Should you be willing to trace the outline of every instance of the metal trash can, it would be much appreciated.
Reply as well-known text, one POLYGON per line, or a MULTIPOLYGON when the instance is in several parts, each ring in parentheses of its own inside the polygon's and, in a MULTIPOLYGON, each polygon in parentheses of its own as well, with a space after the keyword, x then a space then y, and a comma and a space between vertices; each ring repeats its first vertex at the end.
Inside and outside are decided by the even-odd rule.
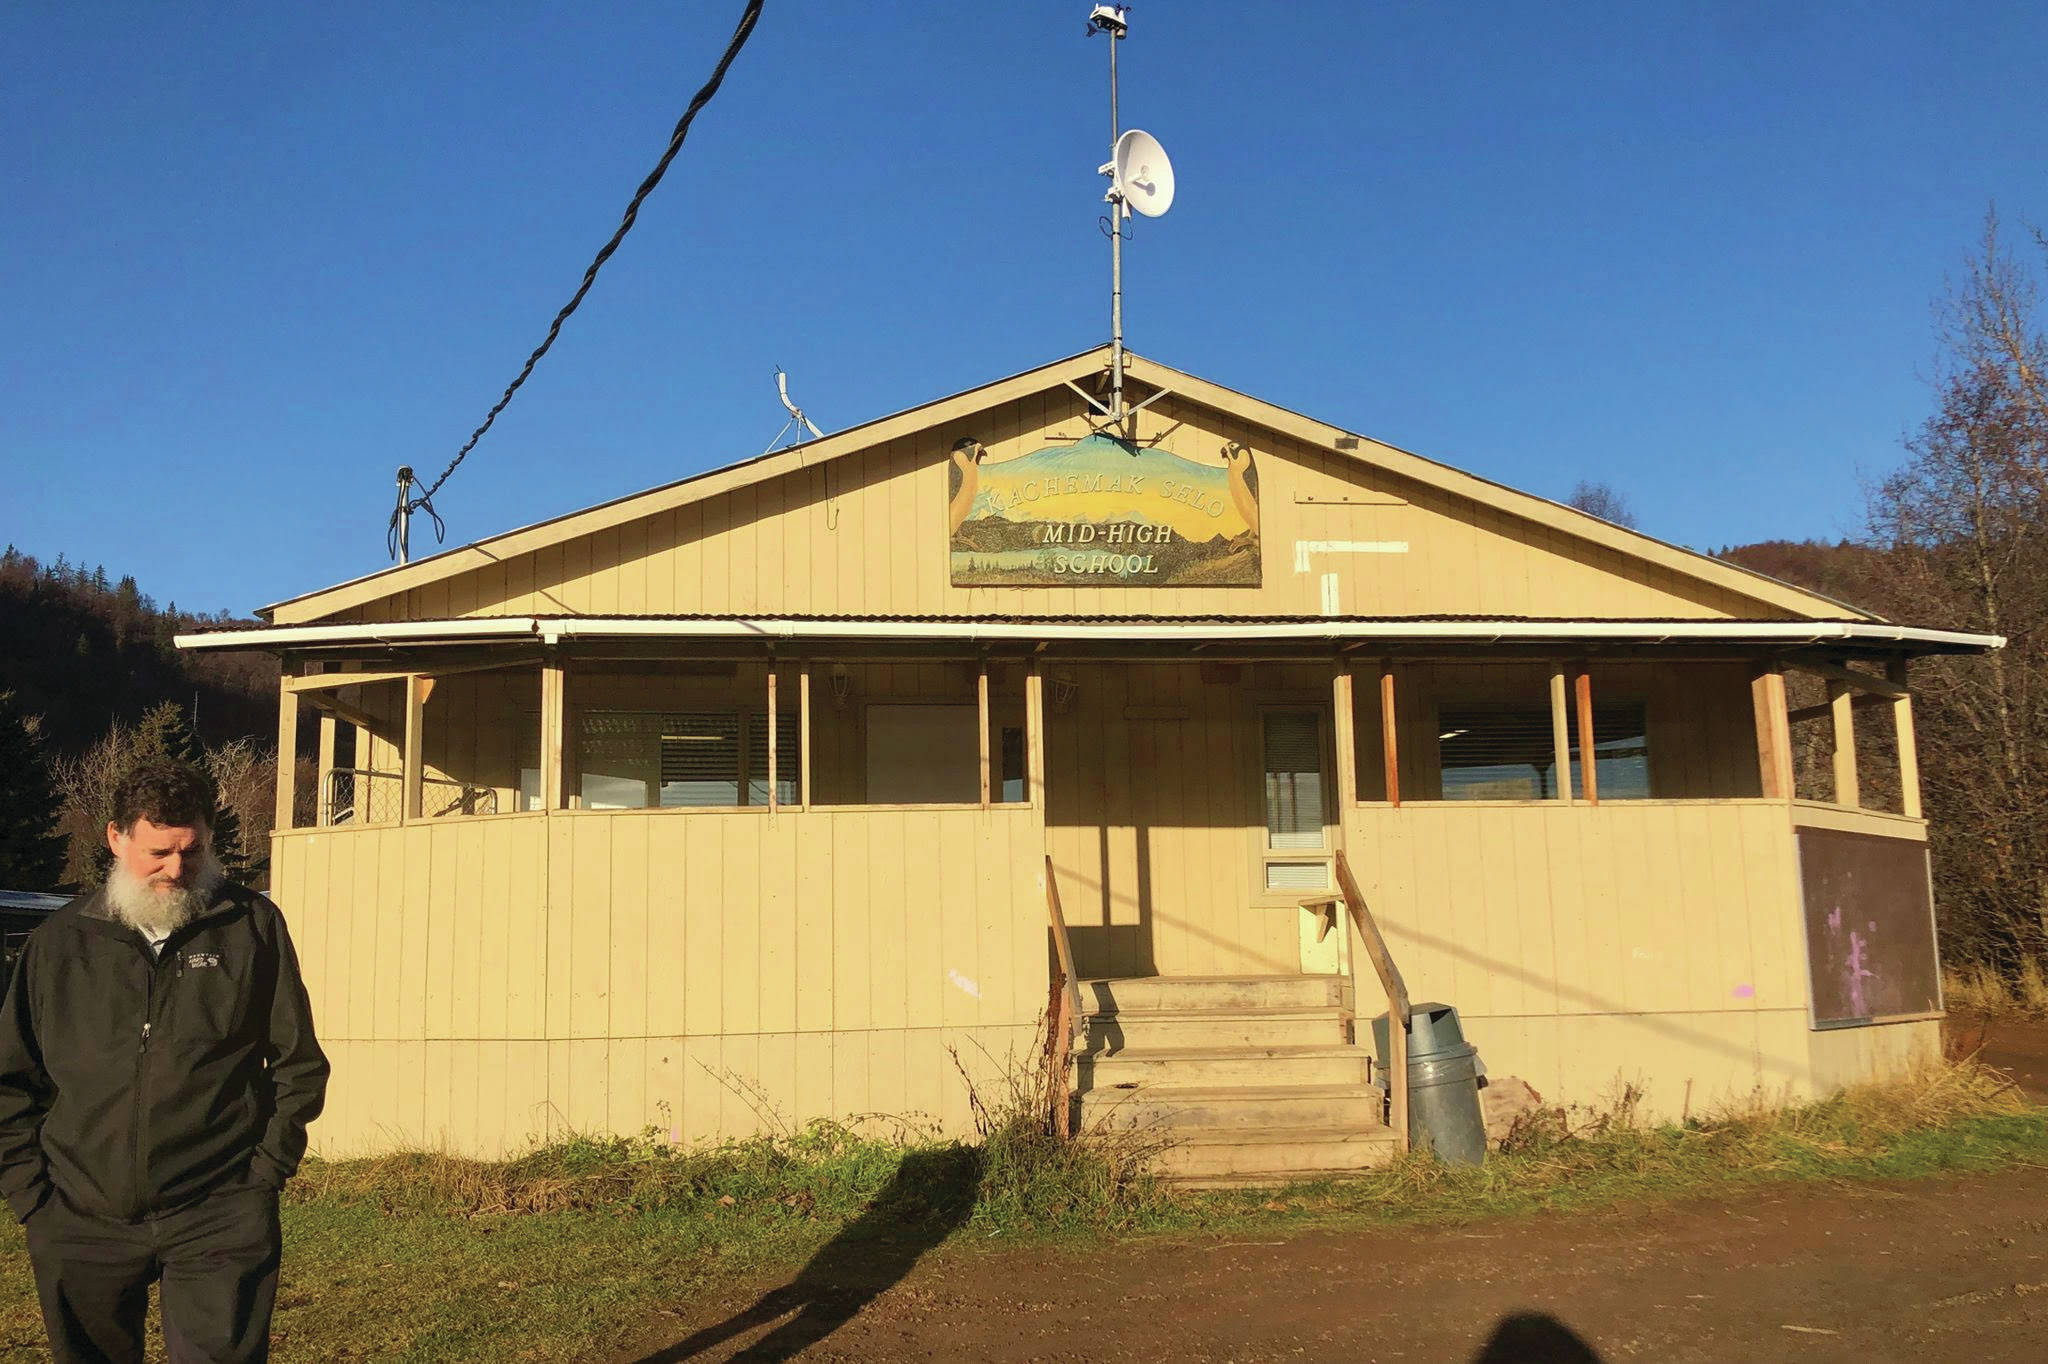
MULTIPOLYGON (((1440 1003, 1413 1004, 1408 1040, 1409 1138, 1412 1149, 1430 1149, 1446 1163, 1482 1164, 1486 1149, 1486 1129, 1479 1096, 1476 1048, 1465 1042, 1455 1007, 1440 1003)), ((1390 1089, 1389 1014, 1382 1014, 1373 1021, 1380 1087, 1390 1089)))

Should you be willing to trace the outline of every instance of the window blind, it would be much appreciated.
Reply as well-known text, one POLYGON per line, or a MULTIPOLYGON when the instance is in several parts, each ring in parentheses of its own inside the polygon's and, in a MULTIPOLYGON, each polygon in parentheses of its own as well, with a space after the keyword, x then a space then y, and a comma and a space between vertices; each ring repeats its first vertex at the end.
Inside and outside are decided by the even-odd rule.
MULTIPOLYGON (((776 729, 776 803, 793 805, 799 797, 800 732, 796 712, 777 712, 776 729)), ((769 803, 768 780, 768 739, 766 714, 748 715, 748 805, 765 805, 769 803)))
POLYGON ((1269 846, 1275 849, 1323 847, 1325 806, 1319 716, 1312 712, 1267 712, 1264 717, 1265 795, 1269 846))
POLYGON ((1440 708, 1438 715, 1438 743, 1442 787, 1442 800, 1497 800, 1550 799, 1558 796, 1551 712, 1546 706, 1440 708))
POLYGON ((660 804, 665 807, 726 806, 739 805, 739 716, 727 713, 665 714, 660 739, 660 804))

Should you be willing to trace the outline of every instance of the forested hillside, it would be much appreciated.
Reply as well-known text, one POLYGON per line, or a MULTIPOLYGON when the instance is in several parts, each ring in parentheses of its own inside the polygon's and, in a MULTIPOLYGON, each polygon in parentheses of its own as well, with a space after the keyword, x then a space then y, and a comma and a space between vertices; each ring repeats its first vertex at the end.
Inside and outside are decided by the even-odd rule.
POLYGON ((176 633, 234 622, 232 617, 196 615, 157 605, 130 575, 112 581, 103 568, 69 564, 62 556, 47 566, 9 546, 0 561, 0 788, 0 888, 45 891, 91 884, 102 872, 104 808, 115 774, 138 755, 165 751, 206 764, 223 790, 223 807, 216 819, 216 848, 232 874, 261 881, 274 774, 278 667, 266 654, 198 655, 179 653, 171 643, 176 633))
POLYGON ((13 691, 22 710, 43 717, 44 741, 57 756, 81 753, 117 723, 132 725, 157 702, 176 701, 202 741, 211 744, 276 735, 276 660, 261 654, 207 655, 180 654, 171 643, 177 633, 234 622, 234 617, 182 614, 173 603, 159 608, 131 575, 112 580, 104 568, 69 564, 62 555, 47 565, 9 545, 0 560, 0 691, 13 691))

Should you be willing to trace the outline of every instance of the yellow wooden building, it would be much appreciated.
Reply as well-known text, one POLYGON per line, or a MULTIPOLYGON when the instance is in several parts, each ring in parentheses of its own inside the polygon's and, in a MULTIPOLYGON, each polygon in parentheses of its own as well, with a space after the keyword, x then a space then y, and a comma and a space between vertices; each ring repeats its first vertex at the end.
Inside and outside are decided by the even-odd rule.
POLYGON ((830 436, 274 605, 262 629, 184 637, 183 648, 267 648, 284 658, 283 751, 318 723, 318 790, 281 785, 271 889, 292 923, 336 1079, 314 1145, 328 1155, 421 1145, 491 1156, 574 1130, 713 1139, 821 1117, 921 1116, 957 1132, 970 1122, 963 1069, 985 1083, 1035 1057, 1063 945, 1085 985, 1072 1083, 1084 1121, 1118 1107, 1183 1125, 1189 1173, 1341 1168, 1385 1150, 1364 1022, 1388 1007, 1362 937, 1377 927, 1413 999, 1453 1003, 1491 1076, 1519 1075, 1551 1102, 1597 1102, 1628 1084, 1662 1115, 1755 1095, 1805 1097, 1934 1051, 1939 1004, 1906 664, 1913 656, 1997 647, 1988 637, 1901 625, 1130 356, 1123 423, 1105 417, 1107 347, 830 436), (1818 725, 1835 755, 1807 788, 1790 736, 1818 725), (1788 669, 1826 679, 1826 704, 1787 711, 1788 669), (1339 854, 1357 882, 1355 911, 1336 884, 1339 854))

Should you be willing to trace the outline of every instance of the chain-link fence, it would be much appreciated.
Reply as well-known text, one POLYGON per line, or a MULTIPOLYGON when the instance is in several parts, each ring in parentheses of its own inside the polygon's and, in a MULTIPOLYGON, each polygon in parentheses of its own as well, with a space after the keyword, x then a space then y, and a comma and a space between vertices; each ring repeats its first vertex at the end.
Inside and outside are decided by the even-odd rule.
MULTIPOLYGON (((330 825, 398 823, 403 808, 404 782, 402 773, 345 767, 330 772, 325 795, 325 807, 330 825)), ((422 782, 422 812, 425 818, 493 814, 498 812, 497 790, 439 778, 425 778, 422 782)))

